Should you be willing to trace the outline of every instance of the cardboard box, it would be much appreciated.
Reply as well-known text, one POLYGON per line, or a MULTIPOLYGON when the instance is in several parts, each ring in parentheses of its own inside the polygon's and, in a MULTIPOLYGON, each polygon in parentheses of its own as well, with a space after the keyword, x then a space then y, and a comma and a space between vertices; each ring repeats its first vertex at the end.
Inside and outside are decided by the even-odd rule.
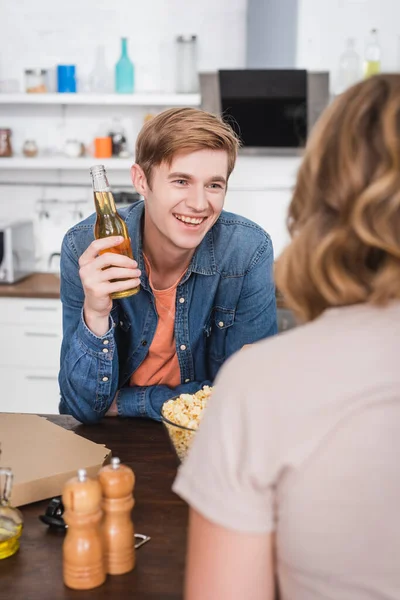
POLYGON ((70 478, 74 476, 79 468, 86 468, 89 477, 95 477, 103 464, 108 461, 111 455, 111 451, 103 445, 92 442, 37 415, 0 413, 0 441, 1 447, 0 466, 9 467, 13 470, 14 478, 11 500, 12 506, 18 506, 61 495, 64 483, 70 478))

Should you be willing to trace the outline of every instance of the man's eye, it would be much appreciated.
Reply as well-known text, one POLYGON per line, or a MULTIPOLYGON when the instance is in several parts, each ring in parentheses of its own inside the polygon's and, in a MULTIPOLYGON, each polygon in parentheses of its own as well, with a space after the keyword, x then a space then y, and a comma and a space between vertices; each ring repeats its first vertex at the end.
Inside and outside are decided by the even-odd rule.
POLYGON ((208 186, 214 189, 223 189, 221 185, 217 183, 213 183, 208 186))
POLYGON ((178 183, 180 185, 184 185, 188 182, 186 180, 180 179, 179 180, 175 180, 174 183, 178 183))

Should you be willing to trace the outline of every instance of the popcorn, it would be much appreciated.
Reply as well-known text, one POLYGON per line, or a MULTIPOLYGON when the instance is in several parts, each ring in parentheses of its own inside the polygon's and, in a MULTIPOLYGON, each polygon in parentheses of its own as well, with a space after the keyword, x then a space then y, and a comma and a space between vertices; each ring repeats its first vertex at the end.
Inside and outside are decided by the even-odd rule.
POLYGON ((200 424, 203 414, 203 412, 212 393, 212 386, 206 386, 194 394, 182 394, 178 397, 165 402, 162 408, 162 416, 178 426, 174 426, 164 420, 164 424, 167 429, 172 442, 180 460, 183 461, 189 449, 194 437, 194 435, 200 424))

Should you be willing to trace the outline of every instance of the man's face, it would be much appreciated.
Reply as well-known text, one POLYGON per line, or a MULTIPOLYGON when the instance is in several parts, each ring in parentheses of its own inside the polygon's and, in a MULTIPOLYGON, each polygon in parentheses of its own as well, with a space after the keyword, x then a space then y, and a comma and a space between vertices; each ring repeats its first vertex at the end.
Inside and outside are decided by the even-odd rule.
POLYGON ((218 218, 223 208, 227 184, 228 156, 225 150, 212 150, 204 149, 198 151, 174 155, 171 165, 164 163, 152 169, 151 190, 145 182, 145 188, 141 193, 145 196, 146 210, 146 232, 150 231, 153 240, 159 236, 176 248, 189 250, 197 247, 218 218))

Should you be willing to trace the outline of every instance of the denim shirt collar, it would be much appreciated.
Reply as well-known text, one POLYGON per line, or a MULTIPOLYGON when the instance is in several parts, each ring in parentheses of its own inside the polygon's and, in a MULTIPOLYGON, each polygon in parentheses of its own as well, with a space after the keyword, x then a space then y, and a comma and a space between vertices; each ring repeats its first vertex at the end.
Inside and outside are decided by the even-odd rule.
MULTIPOLYGON (((130 210, 126 218, 128 228, 131 233, 131 240, 134 257, 138 264, 138 268, 142 271, 142 283, 148 290, 148 281, 143 256, 143 241, 142 224, 145 210, 143 200, 134 205, 134 210, 130 210)), ((216 267, 213 237, 213 228, 211 228, 203 239, 201 243, 197 248, 193 256, 186 273, 181 282, 184 283, 189 277, 192 272, 204 275, 214 275, 216 272, 216 267)))

